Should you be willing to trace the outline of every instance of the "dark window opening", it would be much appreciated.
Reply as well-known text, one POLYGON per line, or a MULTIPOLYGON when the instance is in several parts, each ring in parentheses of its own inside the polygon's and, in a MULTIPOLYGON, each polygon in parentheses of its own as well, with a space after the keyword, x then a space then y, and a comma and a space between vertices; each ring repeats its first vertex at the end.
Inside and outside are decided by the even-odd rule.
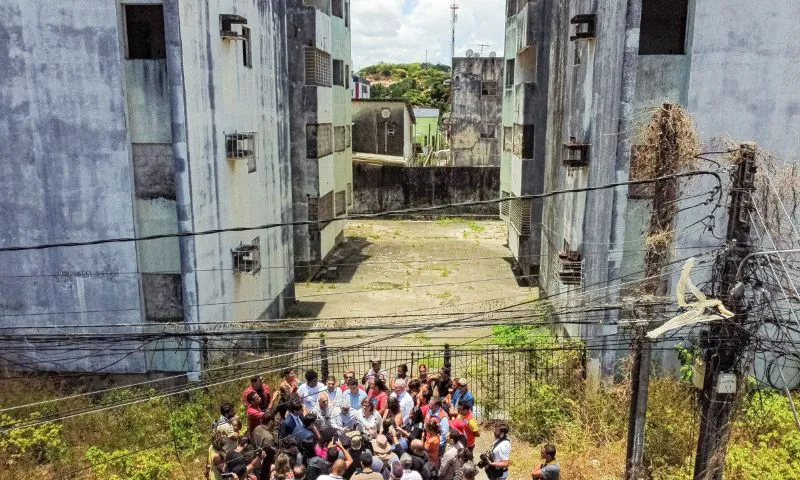
POLYGON ((481 130, 480 134, 480 138, 488 139, 492 139, 496 138, 496 131, 495 133, 496 128, 495 124, 483 124, 481 130))
POLYGON ((242 27, 242 35, 243 39, 242 43, 243 49, 242 48, 243 56, 243 65, 247 67, 252 68, 252 60, 251 37, 251 33, 250 29, 246 27, 242 27))
POLYGON ((640 28, 640 42, 639 55, 681 55, 685 53, 685 46, 686 28, 688 13, 688 0, 642 0, 642 14, 640 28))
POLYGON ((125 5, 125 13, 127 44, 127 59, 162 59, 166 57, 164 22, 162 5, 125 5))
POLYGON ((515 59, 510 59, 506 61, 506 80, 505 84, 506 88, 510 88, 514 86, 515 82, 514 74, 515 74, 515 59))
POLYGON ((482 96, 497 96, 497 82, 491 81, 483 81, 482 84, 482 96))
POLYGON ((346 85, 345 83, 345 88, 350 89, 351 74, 350 73, 350 66, 348 65, 346 66, 345 67, 345 79, 346 85))
POLYGON ((332 3, 332 15, 341 18, 343 18, 343 0, 333 0, 332 3))
POLYGON ((345 27, 349 27, 350 25, 350 2, 346 0, 345 5, 345 10, 344 15, 345 27))
POLYGON ((342 60, 337 60, 333 59, 333 85, 344 86, 344 79, 343 70, 344 65, 342 60))

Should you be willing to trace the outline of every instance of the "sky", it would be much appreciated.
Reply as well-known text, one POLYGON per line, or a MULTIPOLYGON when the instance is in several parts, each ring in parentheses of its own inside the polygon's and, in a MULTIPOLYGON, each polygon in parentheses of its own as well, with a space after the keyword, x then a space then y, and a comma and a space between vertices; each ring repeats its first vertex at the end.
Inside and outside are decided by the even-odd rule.
MULTIPOLYGON (((450 6, 454 0, 351 0, 352 26, 352 53, 355 71, 380 61, 397 63, 424 62, 426 49, 429 63, 450 64, 450 6)), ((455 0, 459 4, 455 48, 456 56, 463 56, 468 48, 479 52, 482 44, 490 44, 483 48, 483 55, 487 57, 490 51, 495 51, 501 57, 504 44, 505 0, 455 0)))

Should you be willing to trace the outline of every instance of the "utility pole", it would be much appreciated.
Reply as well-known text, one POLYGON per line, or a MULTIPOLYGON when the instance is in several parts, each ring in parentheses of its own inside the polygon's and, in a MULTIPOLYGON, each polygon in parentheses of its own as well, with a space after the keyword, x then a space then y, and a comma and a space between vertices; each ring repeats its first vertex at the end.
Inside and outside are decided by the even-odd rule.
MULTIPOLYGON (((653 185, 652 207, 644 262, 645 282, 641 290, 645 300, 667 297, 668 292, 668 282, 660 276, 668 259, 668 253, 672 245, 674 221, 677 213, 678 182, 677 177, 657 182, 653 185)), ((637 480, 648 477, 643 464, 647 403, 648 399, 652 347, 646 333, 649 321, 643 321, 636 324, 636 340, 631 382, 631 401, 629 415, 626 461, 626 479, 637 480)), ((681 115, 680 107, 666 102, 651 121, 656 123, 659 136, 647 139, 646 148, 653 149, 652 166, 649 170, 652 179, 677 174, 686 160, 679 157, 678 146, 680 140, 672 120, 681 115)), ((664 308, 653 305, 644 309, 644 317, 652 320, 664 308)))
POLYGON ((732 173, 732 185, 728 212, 727 251, 722 270, 722 278, 718 294, 723 303, 736 316, 725 322, 717 322, 711 325, 704 347, 706 367, 701 398, 701 422, 698 440, 694 476, 694 480, 721 480, 724 466, 731 419, 737 394, 742 388, 743 374, 746 370, 742 358, 749 339, 747 333, 741 326, 747 319, 747 310, 742 295, 730 293, 737 282, 737 269, 751 252, 750 237, 751 229, 750 214, 752 210, 751 194, 754 189, 756 144, 741 144, 736 164, 732 173))

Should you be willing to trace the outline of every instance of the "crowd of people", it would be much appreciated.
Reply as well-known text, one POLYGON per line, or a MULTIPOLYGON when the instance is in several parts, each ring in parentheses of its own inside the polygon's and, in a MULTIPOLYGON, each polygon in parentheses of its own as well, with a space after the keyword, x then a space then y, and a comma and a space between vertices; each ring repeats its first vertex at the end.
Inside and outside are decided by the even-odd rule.
MULTIPOLYGON (((412 376, 406 365, 399 365, 392 375, 381 367, 381 360, 373 357, 370 369, 358 379, 352 369, 346 372, 342 381, 331 375, 323 383, 315 370, 306 370, 302 384, 293 369, 286 370, 275 392, 256 374, 240 397, 246 413, 246 427, 232 403, 221 404, 219 418, 212 426, 212 438, 206 468, 207 478, 215 480, 341 480, 472 480, 482 468, 490 479, 507 480, 511 451, 508 424, 499 422, 494 429, 495 440, 489 450, 474 457, 475 441, 482 434, 473 413, 475 399, 465 378, 451 378, 449 367, 443 367, 434 375, 429 375, 427 365, 420 364, 416 376, 412 376)), ((542 450, 543 463, 531 473, 534 479, 558 480, 559 468, 555 458, 555 447, 548 445, 542 450)))

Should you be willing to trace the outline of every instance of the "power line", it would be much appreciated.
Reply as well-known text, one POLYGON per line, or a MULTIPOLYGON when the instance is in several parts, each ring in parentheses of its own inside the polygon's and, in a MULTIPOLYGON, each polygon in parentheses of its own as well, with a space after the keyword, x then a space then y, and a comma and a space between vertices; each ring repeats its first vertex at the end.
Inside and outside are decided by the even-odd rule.
POLYGON ((138 237, 123 237, 85 241, 80 241, 5 247, 0 247, 0 252, 8 252, 38 250, 63 247, 91 246, 105 244, 120 243, 175 238, 202 236, 230 232, 242 232, 269 229, 292 226, 315 225, 327 224, 336 221, 341 221, 379 218, 430 211, 437 211, 449 208, 496 204, 516 200, 541 199, 569 193, 580 193, 632 185, 648 184, 677 178, 708 175, 715 177, 721 190, 722 182, 719 171, 699 170, 700 171, 685 172, 652 179, 617 182, 601 185, 578 188, 564 189, 538 194, 455 203, 425 207, 419 207, 368 214, 362 214, 340 217, 330 221, 300 221, 271 223, 255 226, 214 229, 195 232, 184 232, 168 234, 161 234, 138 237))

